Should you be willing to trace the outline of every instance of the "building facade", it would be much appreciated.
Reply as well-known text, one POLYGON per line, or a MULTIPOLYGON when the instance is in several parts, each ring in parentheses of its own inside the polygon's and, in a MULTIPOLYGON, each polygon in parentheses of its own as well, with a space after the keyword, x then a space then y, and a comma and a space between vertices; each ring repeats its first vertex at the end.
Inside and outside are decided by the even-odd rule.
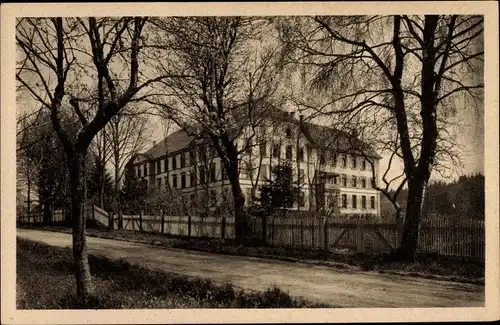
MULTIPOLYGON (((240 184, 247 205, 260 195, 260 187, 273 177, 273 168, 287 161, 293 168, 293 178, 299 189, 299 196, 291 210, 322 210, 345 215, 357 215, 361 214, 380 215, 380 194, 372 185, 372 174, 377 182, 380 156, 372 150, 363 150, 361 155, 358 150, 354 150, 352 136, 326 127, 304 121, 303 117, 295 118, 294 114, 277 110, 256 127, 247 127, 235 141, 241 150, 239 165, 240 184)), ((133 164, 137 177, 147 182, 148 186, 160 189, 167 187, 181 197, 185 204, 202 203, 210 210, 231 202, 232 195, 229 181, 220 160, 207 142, 196 140, 181 130, 173 133, 144 153, 134 156, 133 164)))

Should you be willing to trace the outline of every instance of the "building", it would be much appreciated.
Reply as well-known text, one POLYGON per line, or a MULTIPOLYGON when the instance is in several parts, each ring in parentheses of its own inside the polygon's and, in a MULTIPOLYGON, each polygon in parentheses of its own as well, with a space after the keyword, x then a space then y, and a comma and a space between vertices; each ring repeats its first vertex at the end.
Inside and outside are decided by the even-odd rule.
MULTIPOLYGON (((321 210, 344 214, 363 214, 380 215, 380 193, 372 187, 372 163, 376 175, 375 183, 379 174, 379 155, 369 148, 354 151, 363 143, 354 136, 334 129, 304 121, 302 116, 295 117, 293 113, 276 110, 255 128, 247 127, 237 139, 238 148, 242 148, 240 163, 240 184, 247 204, 259 195, 259 187, 273 176, 272 168, 284 161, 290 162, 294 170, 294 180, 299 184, 300 192, 297 202, 292 209, 299 210, 321 210)), ((207 141, 197 140, 181 130, 171 134, 148 150, 135 156, 133 162, 137 177, 146 181, 149 187, 161 188, 168 186, 179 194, 186 203, 203 202, 210 208, 216 208, 224 202, 228 202, 232 196, 229 181, 220 160, 210 146, 207 141)))

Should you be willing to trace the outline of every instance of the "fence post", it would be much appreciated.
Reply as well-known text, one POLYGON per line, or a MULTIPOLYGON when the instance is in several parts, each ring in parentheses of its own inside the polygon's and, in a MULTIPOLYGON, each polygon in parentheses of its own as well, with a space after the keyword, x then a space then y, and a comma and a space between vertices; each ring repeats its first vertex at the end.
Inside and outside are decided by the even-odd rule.
POLYGON ((142 215, 143 211, 141 209, 139 212, 139 230, 141 231, 143 230, 142 223, 142 215))
POLYGON ((357 251, 360 253, 364 252, 364 231, 362 223, 362 220, 358 219, 357 218, 356 237, 356 241, 357 251))
POLYGON ((189 213, 188 218, 188 237, 191 237, 191 226, 192 220, 191 221, 191 216, 189 213))
POLYGON ((224 216, 222 217, 221 228, 221 238, 223 239, 225 238, 226 222, 226 217, 224 216))
POLYGON ((326 217, 324 217, 323 227, 324 233, 323 240, 324 238, 324 249, 327 250, 328 250, 328 218, 326 217))
POLYGON ((303 222, 303 218, 301 215, 300 220, 300 228, 301 244, 301 248, 305 247, 304 246, 304 232, 303 225, 304 227, 303 222))
POLYGON ((263 215, 261 219, 262 225, 261 223, 262 231, 262 239, 264 244, 268 243, 267 242, 267 215, 263 215))
POLYGON ((113 230, 113 221, 114 223, 113 219, 114 215, 113 211, 111 211, 109 212, 108 223, 108 230, 113 230))
MULTIPOLYGON (((117 229, 118 227, 121 231, 123 228, 123 213, 121 209, 119 210, 118 221, 118 226, 117 229)), ((113 226, 114 228, 114 223, 113 226)))
POLYGON ((164 210, 162 210, 164 209, 160 210, 161 216, 161 232, 163 235, 164 231, 164 220, 165 222, 164 210))

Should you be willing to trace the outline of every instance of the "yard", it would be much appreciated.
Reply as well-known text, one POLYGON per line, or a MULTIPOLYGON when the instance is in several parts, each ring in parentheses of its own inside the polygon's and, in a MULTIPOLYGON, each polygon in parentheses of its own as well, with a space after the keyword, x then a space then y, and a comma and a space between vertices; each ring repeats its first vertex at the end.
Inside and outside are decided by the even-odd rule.
POLYGON ((73 293, 74 289, 73 261, 71 249, 56 247, 23 239, 17 239, 17 309, 51 309, 84 308, 111 309, 124 308, 128 309, 145 308, 276 308, 327 307, 327 305, 312 303, 300 298, 295 298, 275 287, 262 292, 254 291, 244 291, 229 284, 219 285, 209 280, 144 268, 130 264, 122 260, 114 261, 101 256, 89 255, 89 261, 93 276, 95 296, 89 305, 81 306, 76 303, 73 293))

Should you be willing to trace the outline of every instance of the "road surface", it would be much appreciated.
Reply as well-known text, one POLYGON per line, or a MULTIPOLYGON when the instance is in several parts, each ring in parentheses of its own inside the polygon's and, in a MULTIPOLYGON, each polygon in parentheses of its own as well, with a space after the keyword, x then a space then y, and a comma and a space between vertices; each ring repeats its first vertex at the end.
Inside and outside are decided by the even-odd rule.
MULTIPOLYGON (((209 278, 221 283, 228 282, 245 289, 263 290, 273 285, 277 286, 295 296, 301 296, 313 301, 328 303, 334 306, 355 307, 479 307, 484 306, 484 286, 383 274, 368 272, 341 270, 320 266, 278 261, 269 259, 225 255, 157 247, 136 243, 91 237, 87 237, 88 249, 89 253, 102 255, 112 259, 124 258, 131 263, 198 277, 209 278)), ((71 234, 23 229, 18 229, 16 236, 62 247, 71 246, 71 234)))

